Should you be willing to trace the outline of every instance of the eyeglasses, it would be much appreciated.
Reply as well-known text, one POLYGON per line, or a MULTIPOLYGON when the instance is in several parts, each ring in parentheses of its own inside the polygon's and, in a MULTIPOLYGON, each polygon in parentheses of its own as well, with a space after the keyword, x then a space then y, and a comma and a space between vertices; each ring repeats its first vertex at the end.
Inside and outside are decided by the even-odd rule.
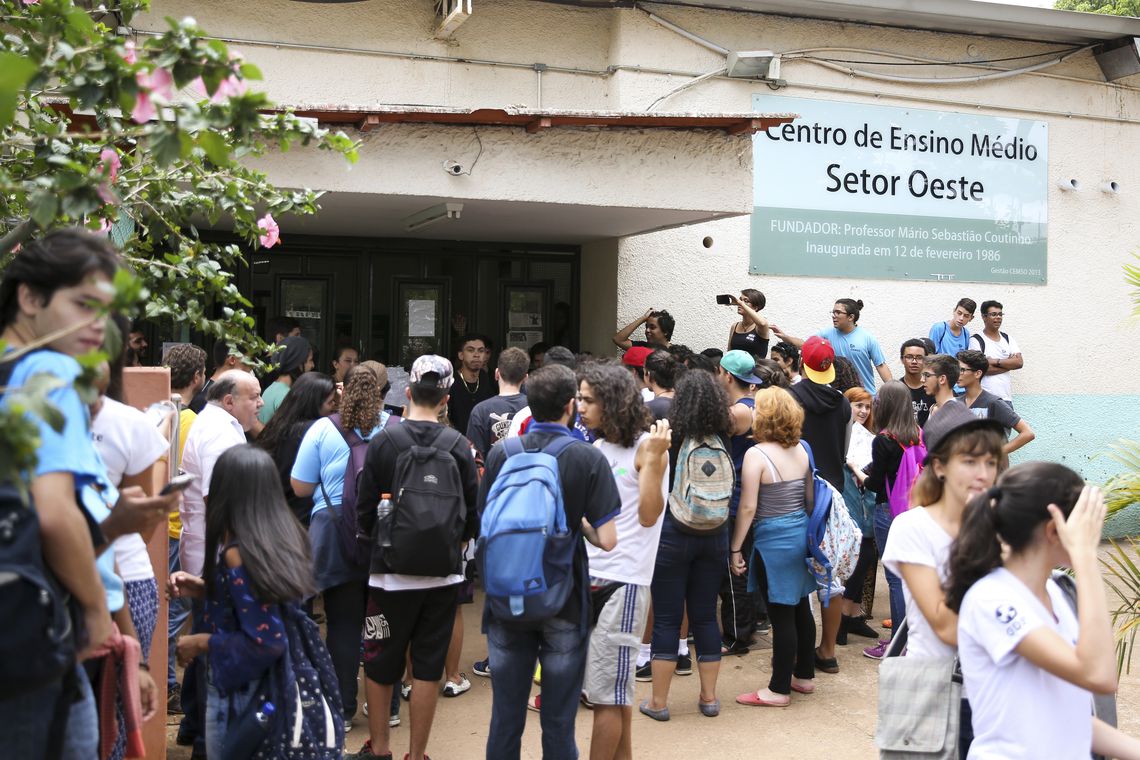
POLYGON ((1003 312, 991 312, 984 315, 987 317, 1002 317, 1004 316, 1003 312))
POLYGON ((844 316, 849 315, 849 313, 845 311, 839 310, 832 310, 830 315, 837 316, 844 316))
POLYGON ((920 362, 924 360, 925 356, 903 356, 902 359, 903 361, 912 362, 920 362))
POLYGON ((959 366, 960 373, 979 372, 982 370, 976 370, 969 367, 963 367, 959 366))
POLYGON ((932 372, 923 372, 919 375, 923 380, 939 376, 932 372))

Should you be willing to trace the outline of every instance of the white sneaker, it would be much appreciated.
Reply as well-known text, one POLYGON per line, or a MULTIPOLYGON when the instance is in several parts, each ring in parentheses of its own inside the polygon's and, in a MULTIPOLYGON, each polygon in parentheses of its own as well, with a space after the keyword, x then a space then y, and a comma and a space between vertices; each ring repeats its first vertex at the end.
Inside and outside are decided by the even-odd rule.
POLYGON ((448 680, 444 685, 442 693, 444 697, 456 697, 467 691, 471 688, 471 684, 464 673, 460 673, 457 681, 448 680))

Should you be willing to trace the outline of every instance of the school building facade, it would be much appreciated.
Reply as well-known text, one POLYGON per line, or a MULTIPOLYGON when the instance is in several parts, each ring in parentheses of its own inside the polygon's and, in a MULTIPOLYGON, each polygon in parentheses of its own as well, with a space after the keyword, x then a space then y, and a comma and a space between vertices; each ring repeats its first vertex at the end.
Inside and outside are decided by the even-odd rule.
POLYGON ((349 336, 370 356, 394 364, 423 348, 446 351, 454 334, 470 329, 490 334, 497 347, 548 341, 609 355, 614 331, 651 307, 668 309, 678 320, 674 340, 696 349, 723 344, 735 312, 715 304, 714 295, 756 287, 767 296, 766 316, 790 334, 803 336, 828 325, 833 300, 851 296, 867 303, 860 324, 877 336, 897 377, 899 344, 949 317, 959 297, 1000 301, 1026 362, 1014 379, 1015 405, 1039 434, 1021 458, 1056 458, 1099 480, 1117 469, 1101 452, 1140 429, 1140 357, 1122 265, 1133 259, 1140 206, 1140 79, 1133 75, 1140 21, 965 0, 732 0, 649 3, 587 0, 361 0, 352 2, 154 0, 152 14, 134 21, 141 36, 164 28, 163 17, 191 16, 264 71, 262 86, 276 103, 343 129, 361 141, 360 162, 352 167, 312 150, 267 156, 261 163, 277 184, 326 190, 318 216, 282 220, 282 247, 252 253, 241 283, 262 314, 297 314, 322 350, 349 336))

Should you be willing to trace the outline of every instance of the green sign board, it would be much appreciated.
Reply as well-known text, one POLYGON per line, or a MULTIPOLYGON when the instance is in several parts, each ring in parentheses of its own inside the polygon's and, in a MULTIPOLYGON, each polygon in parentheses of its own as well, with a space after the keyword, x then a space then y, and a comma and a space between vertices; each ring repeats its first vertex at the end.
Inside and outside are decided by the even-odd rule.
POLYGON ((1046 280, 1048 195, 1047 124, 1039 121, 764 95, 753 96, 755 111, 800 114, 794 123, 775 126, 754 136, 754 209, 751 232, 751 272, 782 275, 1045 284, 1046 280))

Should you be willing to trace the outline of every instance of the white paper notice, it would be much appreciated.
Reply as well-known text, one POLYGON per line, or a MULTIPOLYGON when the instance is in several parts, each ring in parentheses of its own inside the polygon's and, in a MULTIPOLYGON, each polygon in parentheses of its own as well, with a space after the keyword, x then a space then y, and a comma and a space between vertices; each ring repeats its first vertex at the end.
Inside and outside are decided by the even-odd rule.
POLYGON ((435 308, 436 304, 434 300, 418 300, 412 299, 408 302, 408 317, 409 337, 435 337, 436 327, 435 308))

